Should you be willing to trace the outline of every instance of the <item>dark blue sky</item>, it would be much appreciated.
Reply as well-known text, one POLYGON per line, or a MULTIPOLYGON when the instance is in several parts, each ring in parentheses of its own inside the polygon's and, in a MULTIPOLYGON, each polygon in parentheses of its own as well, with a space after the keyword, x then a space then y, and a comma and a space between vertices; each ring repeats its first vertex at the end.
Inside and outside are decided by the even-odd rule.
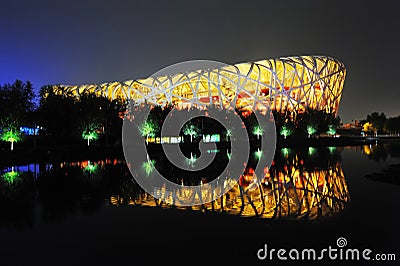
POLYGON ((400 17, 397 13, 400 9, 399 1, 294 1, 140 1, 101 0, 85 1, 38 1, 0 0, 0 84, 9 83, 17 79, 30 80, 37 89, 46 84, 77 84, 143 78, 166 66, 186 60, 207 59, 231 63, 256 60, 271 57, 311 54, 319 54, 331 56, 343 62, 348 71, 339 114, 345 122, 361 118, 374 111, 384 112, 389 116, 400 115, 399 96, 397 78, 400 72, 399 35, 400 17))

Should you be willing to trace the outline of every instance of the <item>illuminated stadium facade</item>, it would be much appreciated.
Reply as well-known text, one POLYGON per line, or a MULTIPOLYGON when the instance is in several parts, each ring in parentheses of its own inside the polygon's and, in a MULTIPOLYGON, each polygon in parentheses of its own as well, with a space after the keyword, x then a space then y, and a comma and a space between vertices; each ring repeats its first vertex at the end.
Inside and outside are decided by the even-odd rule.
POLYGON ((53 86, 53 91, 57 94, 61 94, 79 98, 82 94, 91 93, 112 99, 132 100, 135 104, 149 103, 163 106, 171 103, 178 108, 186 108, 190 107, 207 108, 211 103, 222 108, 235 107, 262 111, 268 108, 281 112, 289 112, 293 115, 303 112, 307 109, 321 110, 337 115, 346 73, 346 69, 342 63, 332 58, 324 56, 294 56, 275 59, 267 59, 253 62, 228 65, 214 69, 194 71, 167 76, 152 77, 144 79, 88 85, 59 85, 53 86))

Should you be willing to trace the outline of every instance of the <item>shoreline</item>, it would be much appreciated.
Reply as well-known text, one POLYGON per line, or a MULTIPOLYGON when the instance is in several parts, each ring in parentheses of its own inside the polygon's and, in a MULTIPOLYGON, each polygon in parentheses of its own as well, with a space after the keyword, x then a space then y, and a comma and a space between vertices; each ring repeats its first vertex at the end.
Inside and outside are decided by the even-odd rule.
MULTIPOLYGON (((49 147, 39 147, 35 149, 24 147, 17 147, 12 151, 3 148, 0 153, 0 167, 6 167, 10 165, 17 164, 65 161, 73 160, 102 159, 105 157, 120 158, 124 157, 122 145, 106 145, 93 143, 91 146, 75 145, 61 145, 49 147)), ((299 149, 310 147, 333 147, 356 146, 361 146, 373 144, 400 143, 400 137, 388 138, 368 139, 357 137, 341 137, 339 138, 325 137, 323 138, 301 139, 296 139, 278 140, 276 144, 276 149, 281 148, 288 148, 299 149)), ((153 145, 154 150, 160 148, 161 144, 149 144, 150 148, 153 145)), ((184 143, 182 149, 190 147, 198 143, 190 143, 186 145, 184 143)), ((229 144, 226 142, 221 142, 216 144, 221 147, 225 147, 229 144)), ((252 147, 258 147, 257 142, 251 142, 252 147)))

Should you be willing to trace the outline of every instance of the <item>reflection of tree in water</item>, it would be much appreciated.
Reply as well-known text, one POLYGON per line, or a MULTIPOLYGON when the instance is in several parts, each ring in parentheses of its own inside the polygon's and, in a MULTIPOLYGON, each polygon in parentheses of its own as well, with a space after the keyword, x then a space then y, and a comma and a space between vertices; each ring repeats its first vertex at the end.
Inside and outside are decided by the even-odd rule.
POLYGON ((0 225, 12 226, 18 228, 31 227, 34 222, 34 200, 35 196, 34 185, 34 181, 32 173, 23 173, 11 171, 9 172, 0 173, 0 225), (13 180, 6 177, 9 175, 13 176, 13 180))
POLYGON ((35 219, 35 212, 40 214, 42 220, 51 222, 64 220, 69 216, 81 213, 91 213, 103 207, 109 200, 112 195, 117 195, 121 198, 120 203, 129 203, 128 198, 143 198, 143 192, 138 185, 133 182, 132 177, 125 163, 118 160, 111 160, 107 159, 93 162, 87 161, 54 163, 51 168, 46 171, 41 172, 35 180, 32 173, 18 173, 19 177, 11 182, 9 177, 5 178, 0 177, 0 226, 1 224, 19 227, 32 226, 35 219), (34 208, 38 202, 39 211, 34 208))
POLYGON ((51 170, 40 175, 37 182, 38 186, 38 197, 41 204, 43 219, 51 221, 64 219, 66 215, 75 214, 78 210, 87 213, 93 212, 101 208, 104 204, 104 199, 108 198, 110 194, 116 193, 120 193, 119 189, 121 181, 126 174, 127 170, 123 164, 109 164, 105 161, 93 162, 88 161, 75 163, 62 163, 58 165, 54 165, 51 170))
POLYGON ((400 143, 384 143, 386 144, 366 145, 363 148, 364 153, 368 156, 369 159, 380 162, 382 161, 386 161, 388 157, 396 158, 400 158, 400 143))
POLYGON ((385 147, 389 155, 394 158, 400 158, 400 143, 393 143, 391 144, 386 144, 385 147))
POLYGON ((388 156, 388 152, 387 151, 383 145, 370 145, 368 146, 364 146, 364 153, 366 153, 367 154, 369 159, 372 160, 379 162, 383 161, 383 162, 387 160, 388 156))
MULTIPOLYGON (((388 157, 395 158, 400 158, 400 143, 386 143, 386 144, 363 146, 364 152, 368 157, 368 158, 379 162, 386 161, 388 157)), ((376 172, 371 174, 366 175, 365 177, 371 180, 381 182, 393 184, 400 185, 399 170, 400 172, 400 164, 394 164, 388 166, 380 172, 376 172)))
POLYGON ((42 218, 47 221, 61 220, 70 214, 75 214, 84 191, 84 182, 82 172, 79 167, 62 167, 54 166, 51 170, 39 176, 38 181, 38 198, 41 206, 42 218))

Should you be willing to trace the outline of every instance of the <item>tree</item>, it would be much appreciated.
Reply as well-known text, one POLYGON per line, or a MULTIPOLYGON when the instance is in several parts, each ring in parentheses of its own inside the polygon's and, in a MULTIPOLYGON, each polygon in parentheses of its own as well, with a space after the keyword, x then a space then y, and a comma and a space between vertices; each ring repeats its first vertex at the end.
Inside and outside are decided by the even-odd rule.
POLYGON ((326 112, 325 110, 320 110, 308 108, 304 113, 298 114, 294 122, 296 126, 296 135, 300 136, 305 133, 307 133, 307 136, 310 137, 314 134, 319 134, 326 133, 329 129, 330 126, 333 126, 335 129, 340 126, 340 118, 335 116, 333 113, 326 112))
POLYGON ((146 143, 148 143, 148 138, 151 137, 155 137, 158 127, 158 126, 153 120, 148 118, 148 119, 139 126, 139 130, 140 134, 144 137, 146 137, 146 143))
POLYGON ((35 95, 33 91, 33 85, 28 81, 24 82, 17 80, 12 84, 7 84, 0 87, 0 117, 3 117, 11 115, 20 123, 23 124, 30 123, 29 118, 35 107, 34 102, 35 95))
POLYGON ((185 124, 183 128, 183 134, 186 135, 190 135, 190 139, 192 143, 193 140, 193 136, 196 137, 199 133, 199 128, 191 122, 189 122, 185 124))
POLYGON ((76 108, 79 112, 81 120, 85 123, 90 123, 94 122, 98 124, 98 129, 102 131, 105 136, 105 141, 107 145, 109 141, 109 137, 113 137, 115 141, 115 139, 119 138, 121 134, 123 111, 125 106, 125 102, 120 99, 112 100, 105 97, 96 95, 91 92, 82 94, 79 99, 76 103, 76 108))
POLYGON ((14 146, 14 142, 18 142, 22 140, 22 135, 19 129, 17 128, 11 128, 13 127, 9 128, 3 129, 3 132, 1 132, 1 140, 6 141, 11 143, 11 151, 13 150, 14 146))
POLYGON ((364 123, 363 124, 363 131, 366 132, 376 132, 376 129, 371 122, 366 122, 364 123))
POLYGON ((80 113, 77 107, 77 99, 71 95, 63 95, 55 94, 53 86, 43 86, 40 90, 40 103, 37 111, 38 121, 45 129, 43 133, 47 135, 48 138, 58 143, 61 141, 65 142, 72 139, 77 132, 81 133, 82 119, 84 119, 84 114, 80 113))
POLYGON ((125 108, 125 101, 118 99, 112 101, 105 97, 96 95, 92 92, 85 92, 78 96, 64 92, 61 94, 56 94, 54 89, 58 86, 42 86, 40 93, 40 104, 37 112, 42 125, 45 129, 45 133, 55 141, 58 142, 61 140, 66 141, 82 137, 82 133, 88 124, 97 123, 97 133, 104 133, 106 145, 108 144, 110 136, 116 142, 121 135, 123 112, 125 108))
POLYGON ((11 143, 11 150, 13 150, 14 142, 18 142, 22 140, 22 135, 20 131, 20 126, 32 124, 32 114, 35 106, 33 101, 35 96, 33 90, 32 84, 28 81, 24 82, 17 80, 12 84, 7 84, 0 87, 0 125, 1 139, 11 143))
POLYGON ((378 132, 382 132, 386 123, 386 117, 384 113, 379 114, 378 112, 374 112, 369 115, 367 115, 366 121, 372 124, 372 125, 375 129, 378 132))
POLYGON ((90 123, 85 124, 82 131, 82 138, 87 140, 87 144, 89 147, 91 139, 92 140, 97 140, 99 137, 98 131, 99 131, 100 126, 98 123, 94 122, 88 122, 90 123))
POLYGON ((253 127, 253 134, 256 135, 257 135, 257 139, 259 139, 260 136, 263 135, 264 132, 262 128, 260 127, 262 126, 257 125, 253 127))
POLYGON ((336 129, 334 125, 330 125, 329 124, 327 133, 330 135, 334 136, 336 133, 336 129))
POLYGON ((385 129, 388 132, 392 134, 399 134, 400 132, 400 116, 396 116, 398 117, 393 117, 389 118, 386 120, 385 129))
POLYGON ((285 139, 292 134, 293 131, 292 130, 289 126, 284 125, 283 127, 282 125, 280 132, 280 136, 281 134, 284 138, 285 139))
POLYGON ((315 125, 307 125, 307 128, 308 138, 312 137, 310 136, 314 134, 317 132, 317 126, 315 125))

